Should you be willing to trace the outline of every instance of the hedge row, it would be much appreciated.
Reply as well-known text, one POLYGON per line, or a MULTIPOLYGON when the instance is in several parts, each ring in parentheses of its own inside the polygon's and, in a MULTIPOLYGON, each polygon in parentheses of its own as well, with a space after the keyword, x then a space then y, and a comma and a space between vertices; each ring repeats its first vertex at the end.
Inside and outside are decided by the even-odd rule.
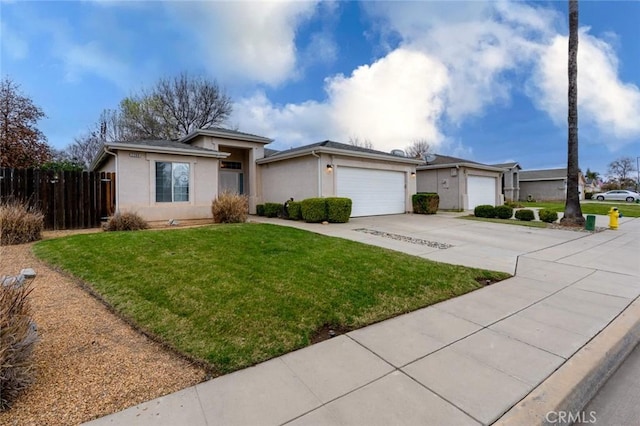
POLYGON ((487 218, 491 218, 510 219, 513 215, 513 208, 507 205, 498 206, 496 207, 489 205, 478 205, 474 210, 474 215, 477 217, 487 218))
MULTIPOLYGON (((326 198, 311 198, 303 200, 299 202, 291 201, 287 202, 286 217, 293 220, 302 220, 312 223, 317 223, 327 221, 331 223, 347 223, 351 215, 352 205, 352 200, 348 198, 338 197, 328 197, 326 198)), ((285 210, 283 204, 275 203, 264 203, 256 206, 256 211, 259 216, 276 217, 285 217, 285 210)))

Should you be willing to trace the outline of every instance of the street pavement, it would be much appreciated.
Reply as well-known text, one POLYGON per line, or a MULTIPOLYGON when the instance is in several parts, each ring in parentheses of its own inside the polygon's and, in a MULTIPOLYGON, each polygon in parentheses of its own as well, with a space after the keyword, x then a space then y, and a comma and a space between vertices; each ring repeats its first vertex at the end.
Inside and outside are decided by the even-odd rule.
MULTIPOLYGON (((624 218, 619 230, 594 233, 522 227, 462 220, 448 214, 432 216, 408 215, 353 219, 347 224, 322 225, 260 218, 255 220, 287 226, 293 226, 328 235, 355 240, 438 261, 510 272, 514 277, 450 300, 354 331, 234 373, 217 378, 94 421, 90 425, 124 424, 131 425, 393 425, 491 424, 504 415, 563 366, 640 296, 640 219, 624 218), (423 245, 424 240, 451 247, 423 245), (361 229, 379 231, 372 235, 361 229), (399 240, 389 235, 408 237, 399 240)), ((536 413, 536 419, 543 423, 545 413, 536 413)), ((598 217, 598 227, 608 218, 598 217)))

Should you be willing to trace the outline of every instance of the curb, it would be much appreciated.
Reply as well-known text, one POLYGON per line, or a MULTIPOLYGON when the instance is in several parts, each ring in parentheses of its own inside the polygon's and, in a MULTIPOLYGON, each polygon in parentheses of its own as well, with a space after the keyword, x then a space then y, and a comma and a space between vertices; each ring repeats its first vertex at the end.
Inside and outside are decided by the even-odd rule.
POLYGON ((568 425, 583 418, 582 410, 640 342, 640 297, 634 301, 604 329, 569 359, 557 370, 516 405, 495 422, 494 425, 568 425))

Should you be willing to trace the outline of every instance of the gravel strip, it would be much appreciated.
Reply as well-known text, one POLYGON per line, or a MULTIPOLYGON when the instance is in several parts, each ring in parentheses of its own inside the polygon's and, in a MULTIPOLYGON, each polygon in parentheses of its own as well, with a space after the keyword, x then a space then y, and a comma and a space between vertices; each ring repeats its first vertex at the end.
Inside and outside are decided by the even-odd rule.
POLYGON ((406 236, 399 234, 390 233, 364 228, 353 229, 356 231, 361 232, 392 239, 413 244, 421 245, 425 245, 433 248, 442 249, 447 249, 453 247, 451 244, 443 243, 421 239, 406 236))
MULTIPOLYGON (((10 410, 0 413, 0 425, 66 425, 82 423, 194 385, 204 380, 206 372, 137 332, 68 278, 58 273, 37 260, 31 253, 31 244, 0 247, 0 275, 17 275, 22 268, 33 267, 37 273, 31 295, 32 309, 40 337, 34 356, 37 373, 36 383, 23 393, 10 410)), ((55 232, 47 235, 61 236, 72 232, 55 232)))

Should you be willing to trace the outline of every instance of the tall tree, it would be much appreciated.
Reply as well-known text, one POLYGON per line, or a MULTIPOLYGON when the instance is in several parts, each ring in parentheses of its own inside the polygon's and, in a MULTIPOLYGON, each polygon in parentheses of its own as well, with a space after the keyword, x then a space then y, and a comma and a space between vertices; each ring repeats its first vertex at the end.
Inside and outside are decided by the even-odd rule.
POLYGON ((121 121, 127 139, 176 139, 184 136, 198 129, 219 125, 225 122, 232 111, 232 102, 223 89, 218 86, 217 82, 200 77, 193 77, 184 72, 174 78, 161 78, 151 90, 144 90, 125 99, 120 103, 121 121))
POLYGON ((579 196, 578 181, 579 167, 578 144, 578 102, 577 79, 578 27, 579 22, 578 15, 578 0, 569 0, 569 24, 568 61, 568 141, 567 170, 567 179, 566 200, 564 212, 564 216, 560 222, 566 225, 581 226, 585 224, 585 219, 582 213, 579 196))
POLYGON ((36 167, 51 160, 51 150, 44 135, 37 127, 37 122, 45 116, 43 110, 34 104, 32 100, 21 93, 18 85, 8 78, 4 78, 0 83, 0 167, 27 168, 36 167))
POLYGON ((374 149, 374 146, 372 142, 367 138, 362 139, 362 140, 357 136, 350 136, 348 142, 348 144, 354 146, 369 149, 374 149))
POLYGON ((585 178, 589 180, 595 181, 599 181, 600 179, 600 174, 596 171, 591 171, 588 167, 587 170, 585 174, 585 178))
POLYGON ((612 182, 613 183, 617 183, 618 188, 635 188, 635 184, 632 173, 637 170, 632 157, 622 157, 615 160, 608 165, 608 174, 612 182))
POLYGON ((424 155, 431 152, 431 146, 426 139, 415 139, 412 144, 406 147, 405 151, 408 157, 419 158, 423 158, 424 155))

